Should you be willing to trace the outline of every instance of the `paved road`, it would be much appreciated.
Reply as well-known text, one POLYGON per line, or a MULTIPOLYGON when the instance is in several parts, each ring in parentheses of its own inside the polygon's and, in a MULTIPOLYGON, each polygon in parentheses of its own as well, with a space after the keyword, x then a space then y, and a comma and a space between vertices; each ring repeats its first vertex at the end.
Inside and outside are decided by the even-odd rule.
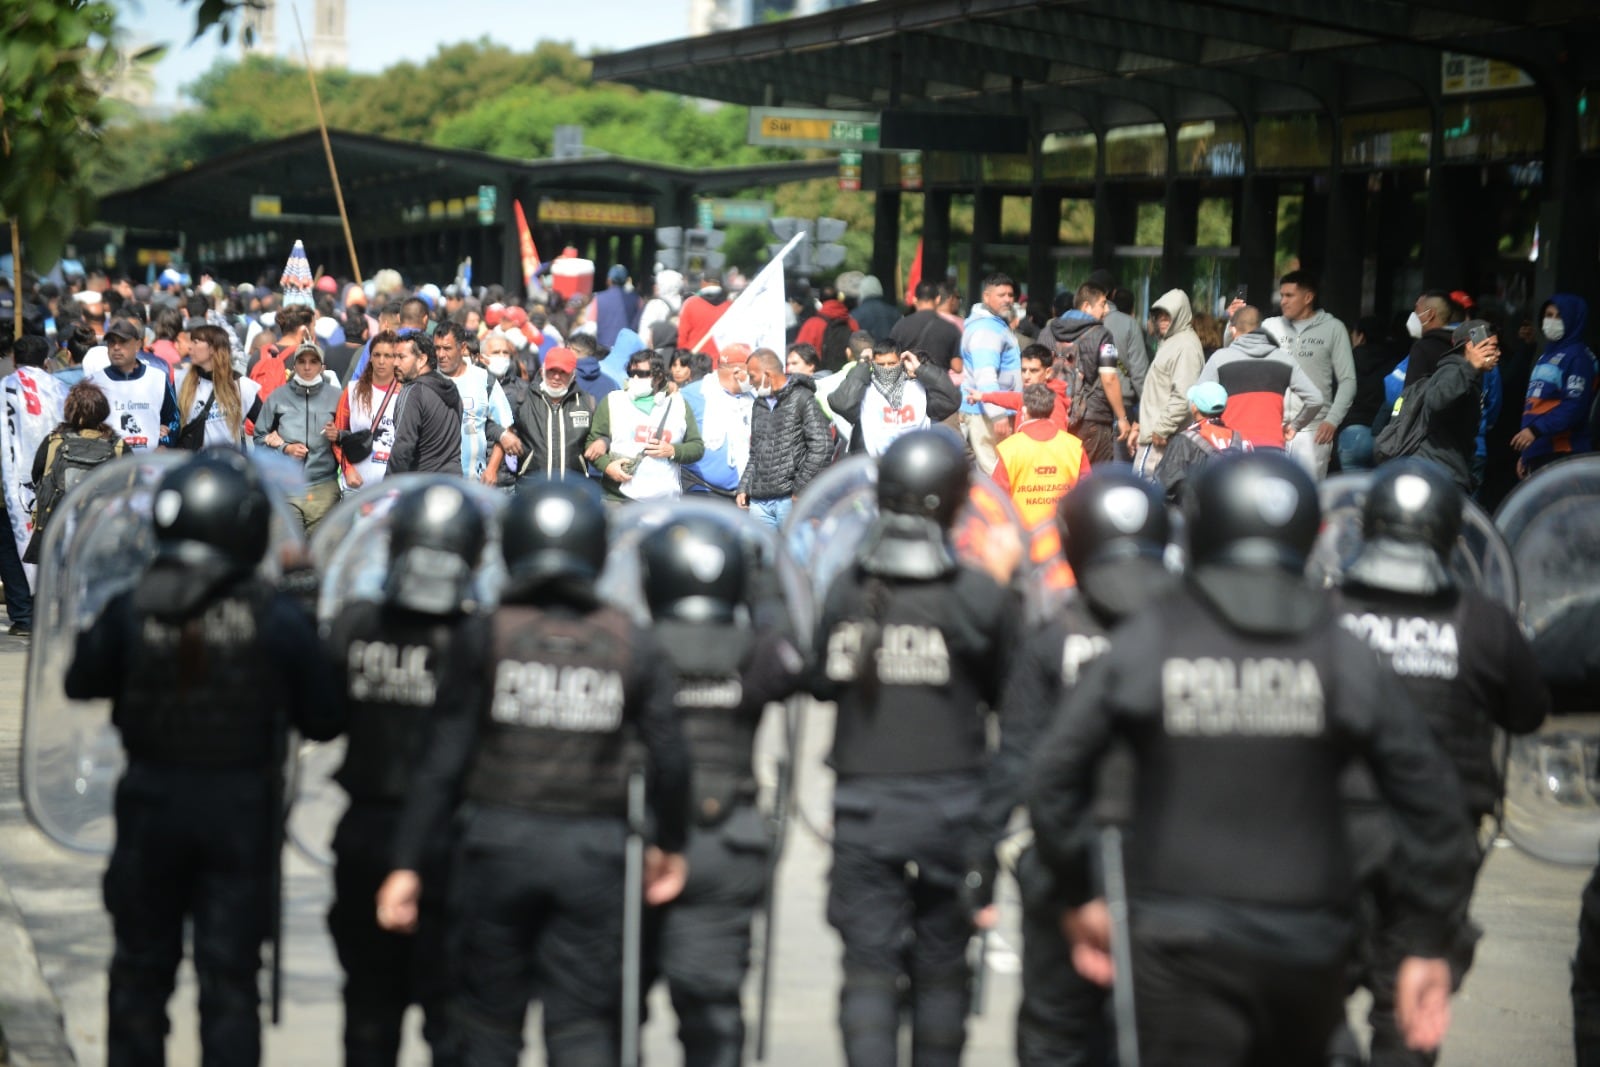
MULTIPOLYGON (((1585 873, 1541 864, 1508 847, 1495 850, 1484 871, 1475 912, 1487 932, 1474 969, 1456 1003, 1456 1026, 1442 1063, 1449 1067, 1565 1067, 1572 1064, 1566 968, 1573 946, 1577 903, 1585 873)), ((104 1064, 105 976, 111 940, 98 893, 103 861, 67 853, 51 844, 25 822, 17 793, 16 758, 25 643, 0 636, 0 877, 9 885, 34 941, 46 977, 62 1004, 68 1037, 82 1067, 104 1064)), ((792 836, 781 873, 779 943, 770 1062, 778 1067, 821 1067, 842 1062, 834 1022, 838 976, 838 942, 823 918, 826 849, 802 829, 792 836)), ((266 1035, 268 1065, 337 1063, 340 977, 322 924, 329 894, 326 874, 295 855, 288 866, 285 1025, 266 1035)), ((1005 928, 989 955, 993 964, 987 1013, 973 1025, 967 1063, 1008 1064, 1016 996, 1014 940, 1005 928)), ((826 717, 819 715, 807 730, 801 785, 805 809, 823 830, 831 778, 819 762, 832 730, 826 717)), ((197 1063, 193 982, 187 966, 174 1004, 170 1059, 176 1065, 197 1063)), ((676 1063, 670 1009, 658 993, 645 1047, 654 1064, 676 1063)), ((403 1061, 408 1066, 428 1063, 414 1028, 403 1061)), ((524 1062, 542 1062, 535 1051, 524 1062)))

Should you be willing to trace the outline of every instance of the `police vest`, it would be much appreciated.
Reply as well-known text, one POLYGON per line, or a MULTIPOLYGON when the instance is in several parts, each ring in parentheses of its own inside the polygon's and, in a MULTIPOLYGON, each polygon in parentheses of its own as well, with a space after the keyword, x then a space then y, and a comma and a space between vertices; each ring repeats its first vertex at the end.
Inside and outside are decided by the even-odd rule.
POLYGON ((1042 442, 1023 431, 1008 436, 996 446, 1010 478, 1010 494, 1025 527, 1033 528, 1043 523, 1053 524, 1057 505, 1066 492, 1077 482, 1084 455, 1082 442, 1070 433, 1058 432, 1042 442))
POLYGON ((836 618, 829 620, 822 657, 827 678, 840 687, 832 762, 838 775, 920 774, 979 769, 984 759, 985 733, 979 710, 985 691, 983 672, 998 669, 999 657, 986 632, 990 605, 977 604, 967 590, 976 576, 960 569, 942 580, 897 584, 847 571, 838 581, 854 583, 836 618))
POLYGON ((335 623, 332 642, 334 655, 342 658, 348 741, 345 757, 335 779, 355 801, 398 802, 405 797, 430 717, 439 700, 440 669, 451 654, 454 633, 451 621, 401 613, 387 613, 381 604, 363 603, 348 608, 335 623))
POLYGON ((1475 700, 1470 681, 1477 665, 1461 658, 1461 647, 1472 622, 1468 597, 1453 595, 1435 598, 1406 597, 1351 587, 1345 590, 1340 618, 1342 626, 1369 646, 1394 672, 1428 722, 1435 737, 1456 768, 1469 806, 1475 816, 1492 812, 1500 793, 1500 778, 1493 754, 1495 726, 1481 700, 1475 700))
POLYGON ((868 385, 859 413, 857 430, 862 436, 862 444, 870 455, 879 455, 897 438, 916 429, 927 428, 930 424, 927 414, 927 395, 921 383, 909 378, 904 382, 900 405, 892 405, 875 385, 868 385))
POLYGON ((96 372, 87 379, 102 389, 109 404, 110 412, 105 423, 122 438, 129 449, 137 451, 153 450, 160 445, 163 431, 162 410, 167 390, 167 380, 159 371, 141 363, 142 372, 138 378, 126 380, 113 379, 103 372, 96 372))
POLYGON ((662 621, 653 631, 674 667, 677 678, 675 700, 692 760, 693 807, 697 821, 703 826, 719 823, 738 802, 753 800, 757 792, 752 759, 753 746, 762 708, 750 708, 744 689, 743 674, 753 645, 749 631, 730 625, 696 625, 662 621))
POLYGON ((1214 614, 1190 592, 1163 601, 1162 643, 1144 650, 1141 660, 1152 668, 1145 677, 1123 679, 1111 698, 1154 690, 1161 717, 1132 742, 1140 755, 1135 810, 1128 854, 1129 883, 1139 891, 1295 908, 1345 908, 1354 889, 1339 784, 1348 753, 1328 732, 1337 681, 1337 623, 1330 617, 1326 624, 1267 642, 1243 639, 1217 625, 1214 614))
POLYGON ((213 768, 266 768, 274 758, 287 725, 282 715, 282 696, 276 673, 284 669, 266 653, 258 624, 266 612, 269 594, 264 586, 250 581, 214 601, 191 619, 174 621, 150 615, 133 617, 135 632, 125 656, 129 671, 118 704, 117 724, 130 760, 213 768))
POLYGON ((491 694, 474 761, 466 781, 465 796, 481 803, 543 813, 624 816, 631 731, 623 729, 627 720, 629 675, 633 668, 633 626, 625 615, 608 607, 583 615, 554 614, 523 606, 500 607, 492 621, 491 694))

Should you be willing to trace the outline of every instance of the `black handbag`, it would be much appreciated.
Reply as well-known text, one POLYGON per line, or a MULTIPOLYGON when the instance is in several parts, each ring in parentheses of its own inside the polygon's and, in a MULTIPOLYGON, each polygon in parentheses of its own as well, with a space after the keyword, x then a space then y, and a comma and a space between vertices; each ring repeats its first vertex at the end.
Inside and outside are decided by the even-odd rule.
MULTIPOLYGON (((340 434, 339 447, 346 461, 353 464, 362 462, 369 458, 373 451, 373 428, 359 431, 346 431, 340 434)), ((372 421, 374 428, 380 424, 390 400, 400 387, 400 383, 396 382, 386 391, 384 399, 372 421)))
POLYGON ((196 418, 180 428, 175 443, 177 448, 190 451, 198 451, 204 446, 207 423, 216 399, 214 390, 196 418))

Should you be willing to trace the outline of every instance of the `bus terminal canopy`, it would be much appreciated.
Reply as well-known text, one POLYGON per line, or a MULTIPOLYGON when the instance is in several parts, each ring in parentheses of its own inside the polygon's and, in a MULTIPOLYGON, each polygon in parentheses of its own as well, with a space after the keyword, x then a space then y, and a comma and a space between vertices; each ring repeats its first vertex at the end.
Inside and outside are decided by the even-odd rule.
POLYGON ((816 15, 596 57, 595 78, 747 105, 885 111, 882 149, 945 148, 915 136, 919 124, 907 122, 895 136, 887 111, 1023 114, 1038 122, 1037 131, 1104 130, 1118 126, 1313 112, 1332 114, 1438 102, 1447 91, 1502 89, 1492 79, 1507 77, 1481 60, 1508 63, 1552 95, 1600 79, 1600 8, 1591 0, 1208 0, 1118 0, 1113 4, 1066 0, 880 0, 816 15))

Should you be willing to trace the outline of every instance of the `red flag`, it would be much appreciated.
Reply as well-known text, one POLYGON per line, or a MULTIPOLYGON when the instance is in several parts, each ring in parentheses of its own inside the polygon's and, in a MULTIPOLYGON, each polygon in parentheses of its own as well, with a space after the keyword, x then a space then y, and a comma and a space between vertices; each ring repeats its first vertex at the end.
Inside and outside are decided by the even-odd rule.
POLYGON ((526 291, 530 294, 535 291, 535 282, 541 263, 523 208, 519 201, 513 200, 514 214, 519 236, 521 262, 526 291))
POLYGON ((904 300, 909 305, 914 304, 914 291, 922 279, 922 266, 923 244, 920 237, 908 276, 904 292, 904 300))

